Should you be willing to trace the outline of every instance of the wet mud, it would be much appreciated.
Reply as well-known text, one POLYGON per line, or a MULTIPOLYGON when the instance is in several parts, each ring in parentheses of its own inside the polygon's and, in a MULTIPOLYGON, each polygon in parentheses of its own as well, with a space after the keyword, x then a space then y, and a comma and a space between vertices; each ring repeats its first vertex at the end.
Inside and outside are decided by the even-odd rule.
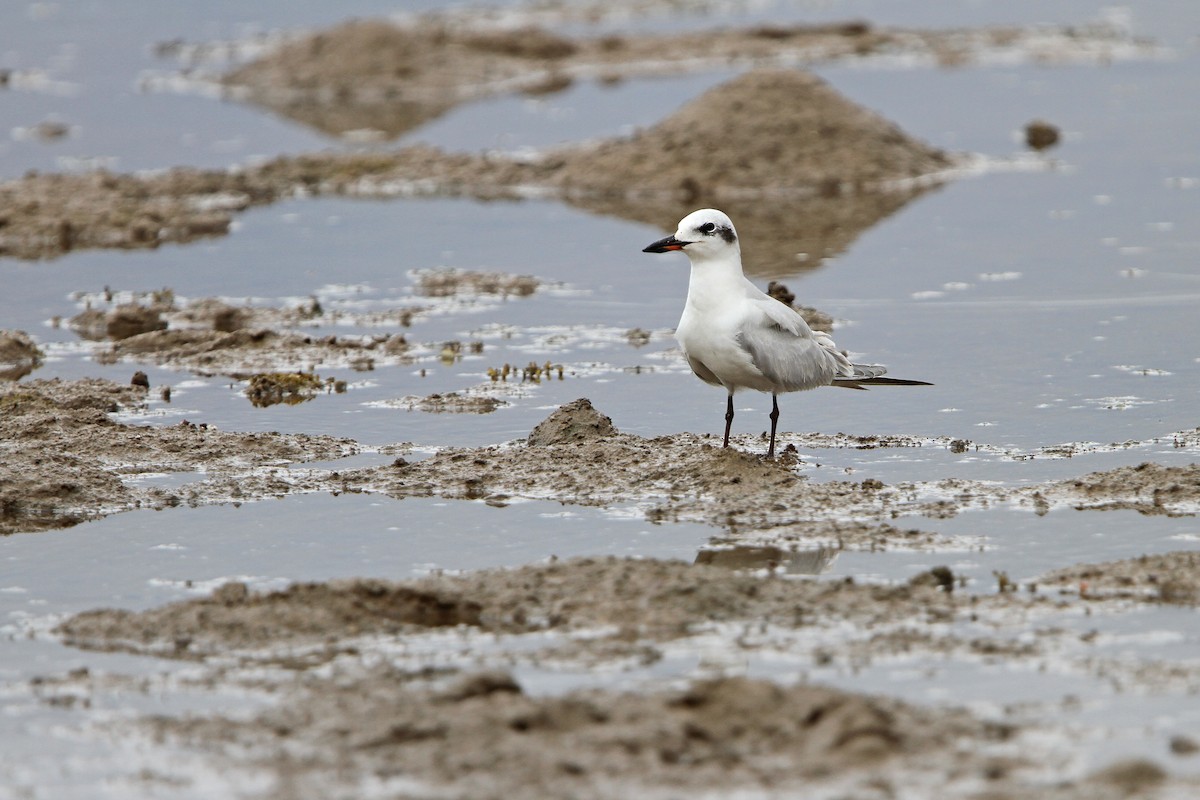
POLYGON ((65 527, 112 513, 140 507, 167 508, 182 503, 178 495, 152 488, 130 486, 123 479, 150 473, 194 472, 234 475, 263 466, 339 457, 356 453, 359 445, 349 440, 299 434, 247 434, 220 431, 208 425, 184 421, 170 426, 124 424, 111 416, 118 410, 135 413, 146 406, 146 389, 97 379, 62 381, 57 379, 0 384, 0 531, 0 535, 65 527))
MULTIPOLYGON (((686 433, 647 438, 621 432, 585 398, 566 404, 537 426, 524 441, 473 448, 444 448, 427 458, 362 469, 285 471, 273 469, 281 463, 332 458, 357 452, 364 446, 351 440, 299 435, 225 433, 202 425, 146 426, 114 421, 110 411, 143 408, 147 389, 97 380, 55 381, 0 385, 0 435, 10 456, 2 467, 9 478, 4 484, 5 531, 59 527, 130 508, 218 504, 313 491, 479 500, 501 507, 517 499, 551 500, 585 506, 634 508, 652 522, 698 521, 733 536, 756 536, 769 546, 868 549, 961 547, 966 544, 903 526, 903 516, 950 517, 968 509, 1006 503, 1041 513, 1058 506, 1085 510, 1134 509, 1147 514, 1193 515, 1200 511, 1200 484, 1196 467, 1146 464, 1019 488, 953 478, 930 482, 886 484, 874 479, 813 481, 804 472, 797 448, 962 447, 961 440, 787 434, 779 458, 765 461, 757 437, 735 437, 735 446, 724 450, 717 436, 686 433), (121 485, 119 476, 150 472, 188 472, 204 467, 205 476, 170 491, 121 485)), ((496 382, 476 390, 396 400, 392 406, 433 412, 485 413, 502 405, 496 382)), ((249 378, 248 393, 267 402, 285 402, 298 381, 310 391, 338 391, 312 374, 273 373, 249 378)))
MULTIPOLYGON (((694 680, 688 687, 639 691, 579 690, 564 695, 528 693, 506 668, 486 666, 497 654, 469 658, 466 667, 409 664, 373 655, 442 631, 455 632, 458 653, 471 653, 473 642, 516 641, 542 634, 542 647, 522 646, 499 663, 559 665, 585 663, 591 670, 650 663, 699 641, 724 652, 796 647, 792 637, 802 631, 842 631, 843 642, 810 648, 814 665, 844 659, 861 665, 919 653, 1037 664, 1062 651, 1077 635, 1043 624, 1032 639, 1026 633, 1030 625, 1079 605, 1105 602, 1095 596, 998 592, 989 596, 955 593, 920 575, 906 586, 861 586, 854 583, 764 577, 763 574, 681 562, 593 558, 400 582, 361 579, 296 585, 278 592, 254 593, 241 583, 226 584, 210 596, 136 613, 118 610, 86 611, 65 621, 55 633, 72 645, 204 662, 215 675, 204 680, 248 682, 263 691, 267 665, 285 667, 266 689, 277 698, 267 710, 253 716, 149 717, 137 723, 141 735, 210 753, 219 763, 272 776, 272 797, 309 797, 321 794, 320 786, 345 788, 345 776, 401 777, 438 796, 572 795, 581 797, 670 796, 683 787, 693 791, 868 792, 925 786, 940 796, 975 797, 981 784, 995 793, 986 796, 1048 798, 1120 797, 1165 784, 1187 792, 1187 780, 1171 777, 1154 761, 1120 762, 1096 774, 1067 780, 1052 750, 1020 744, 1036 727, 998 720, 983 720, 957 708, 931 708, 799 682, 789 686, 732 676, 694 680), (986 619, 982 633, 952 634, 950 623, 986 619)), ((1085 653, 1072 656, 1076 670, 1114 675, 1118 665, 1085 653)), ((1194 568, 1194 554, 1167 556, 1149 567, 1194 568)))
MULTIPOLYGON (((1111 798, 1200 790, 1155 761, 1127 760, 1085 775, 1045 747, 1040 725, 832 689, 797 676, 787 686, 731 674, 688 682, 546 692, 535 676, 560 669, 606 674, 680 657, 705 666, 711 653, 799 658, 807 669, 950 658, 1119 681, 1139 689, 1200 689, 1196 665, 1096 656, 1064 620, 1152 603, 1194 608, 1200 601, 1194 552, 1064 567, 1020 588, 999 580, 996 593, 964 592, 950 567, 938 566, 899 586, 809 579, 842 550, 964 551, 977 543, 905 526, 905 517, 946 518, 973 508, 1007 504, 1041 514, 1058 507, 1186 516, 1200 512, 1200 474, 1195 466, 1139 465, 1025 487, 950 478, 933 482, 812 481, 799 452, 838 448, 1000 449, 951 437, 784 434, 779 459, 763 460, 764 441, 744 435, 724 450, 716 436, 685 433, 646 438, 622 432, 584 398, 559 408, 520 441, 470 448, 439 448, 432 456, 361 469, 280 470, 288 464, 334 460, 375 446, 333 437, 220 431, 207 424, 139 425, 150 388, 144 372, 130 386, 99 380, 16 382, 45 359, 32 336, 0 331, 0 476, 0 534, 41 532, 133 509, 244 502, 308 491, 480 500, 499 507, 525 498, 634 511, 654 523, 703 522, 719 537, 690 564, 652 559, 576 559, 399 582, 369 578, 301 584, 262 594, 234 581, 203 597, 140 612, 102 608, 66 618, 53 634, 74 647, 184 660, 197 670, 181 681, 197 691, 232 688, 270 699, 265 710, 133 717, 112 724, 119 734, 202 753, 222 770, 246 770, 266 798, 373 795, 426 797, 770 795, 1111 798), (134 479, 160 473, 197 473, 169 490, 134 479), (421 659, 421 644, 452 640, 452 657, 421 659)), ((286 156, 229 170, 173 169, 155 174, 32 175, 0 185, 0 257, 47 260, 81 248, 149 248, 227 234, 241 210, 298 196, 557 198, 582 209, 670 228, 687 210, 717 203, 739 220, 748 272, 764 278, 793 274, 845 249, 864 230, 954 175, 969 159, 920 142, 795 66, 848 59, 911 59, 951 66, 1022 54, 1025 61, 1154 57, 1155 45, 1103 28, 926 32, 880 29, 866 23, 646 36, 567 37, 530 26, 506 31, 464 26, 434 14, 401 26, 354 22, 292 42, 220 79, 232 95, 355 142, 389 140, 459 104, 504 93, 549 94, 580 80, 607 81, 704 69, 756 66, 631 136, 522 156, 447 153, 433 147, 286 156)), ((341 323, 402 328, 446 299, 526 297, 546 287, 537 277, 445 270, 414 273, 414 305, 350 317, 312 302, 288 309, 239 306, 211 298, 179 304, 169 292, 99 300, 68 321, 103 363, 152 364, 246 381, 247 400, 262 405, 303 401, 346 385, 329 371, 459 357, 477 343, 417 343, 398 333, 358 336, 314 335, 308 328, 341 323)), ((561 364, 494 371, 481 387, 393 402, 416 412, 486 413, 500 406, 513 382, 562 378, 561 364)), ((49 705, 73 703, 125 678, 82 670, 37 679, 34 695, 49 705)), ((1069 445, 1012 457, 1067 457, 1087 448, 1069 445)), ((1177 757, 1194 752, 1194 741, 1178 736, 1177 757)), ((629 345, 645 344, 650 332, 630 330, 629 345)), ((166 784, 189 782, 164 766, 166 784)), ((815 328, 833 322, 806 308, 815 328)), ((1200 429, 1172 435, 1194 445, 1200 429)))
MULTIPOLYGON (((927 532, 906 529, 897 519, 905 516, 950 517, 968 509, 1008 503, 1041 514, 1053 507, 1102 510, 1129 507, 1147 513, 1190 515, 1200 510, 1200 486, 1192 466, 1121 468, 1068 480, 1016 487, 951 478, 931 482, 887 484, 872 479, 812 481, 803 471, 796 447, 941 447, 954 452, 962 443, 955 439, 929 440, 904 437, 788 436, 780 458, 765 461, 758 437, 735 437, 736 446, 724 450, 717 435, 678 434, 649 438, 622 433, 584 398, 561 407, 532 431, 526 442, 473 448, 446 448, 423 460, 341 472, 334 478, 310 472, 294 477, 296 491, 342 491, 380 493, 395 497, 428 496, 485 501, 500 506, 516 498, 541 499, 595 507, 633 506, 653 522, 697 521, 739 536, 764 535, 774 544, 872 549, 948 547, 956 543, 927 532)), ((200 491, 218 502, 235 488, 227 481, 211 480, 200 491)), ((241 479, 243 490, 255 491, 256 479, 252 474, 241 479)))
MULTIPOLYGON (((202 375, 220 374, 251 382, 246 394, 258 405, 307 400, 324 391, 345 391, 346 381, 329 375, 323 382, 313 372, 318 369, 363 372, 382 366, 411 363, 449 345, 423 345, 419 356, 403 332, 359 335, 316 334, 317 329, 348 325, 365 328, 409 326, 427 310, 428 306, 409 306, 359 313, 323 309, 316 298, 291 306, 233 305, 218 298, 202 298, 180 303, 170 289, 147 293, 106 293, 85 299, 88 308, 67 320, 67 325, 82 338, 103 344, 95 349, 92 356, 101 363, 129 362, 165 366, 202 375)), ((466 297, 495 293, 505 297, 510 289, 506 281, 519 285, 521 297, 533 293, 538 285, 536 279, 464 271, 437 279, 437 298, 466 297)), ((417 275, 417 283, 423 288, 426 276, 417 275)))
MULTIPOLYGON (((595 505, 636 505, 652 520, 697 519, 725 532, 724 544, 701 552, 696 564, 652 559, 578 559, 398 582, 368 578, 301 584, 263 594, 235 581, 204 597, 139 612, 105 608, 74 615, 54 633, 75 647, 188 660, 202 669, 191 678, 197 689, 238 686, 273 698, 267 709, 250 715, 164 715, 127 720, 121 733, 204 753, 217 767, 268 777, 264 797, 311 797, 358 780, 405 780, 403 795, 492 796, 545 793, 590 797, 665 796, 683 786, 709 790, 913 787, 930 780, 942 797, 973 797, 981 783, 1005 796, 1060 798, 1120 797, 1160 785, 1184 792, 1194 789, 1154 761, 1125 762, 1065 780, 1056 755, 1019 742, 1045 733, 1028 721, 984 719, 954 708, 926 708, 801 682, 788 686, 725 675, 681 688, 591 689, 548 695, 512 677, 511 668, 612 670, 697 652, 806 654, 814 668, 920 656, 1034 665, 1056 660, 1059 669, 1144 687, 1200 685, 1195 665, 1096 656, 1060 619, 1147 602, 1196 605, 1195 554, 1185 552, 1112 564, 1080 565, 990 593, 961 592, 951 570, 939 567, 897 586, 790 577, 819 570, 837 548, 959 550, 954 540, 897 527, 897 514, 947 515, 980 502, 1053 503, 1109 508, 1102 495, 1153 496, 1152 483, 1189 486, 1192 469, 1145 466, 1011 491, 953 480, 938 488, 845 481, 814 483, 798 473, 793 452, 772 461, 689 434, 646 439, 623 433, 583 398, 556 410, 521 442, 482 448, 448 448, 422 460, 359 470, 276 470, 278 464, 351 454, 361 447, 352 441, 281 434, 232 434, 190 424, 150 428, 114 421, 110 412, 143 403, 145 389, 101 381, 35 382, 0 386, 0 440, 7 443, 2 521, 6 531, 44 529, 134 507, 233 502, 314 490, 483 499, 498 506, 524 496, 595 505), (203 465, 205 478, 168 492, 125 486, 121 477, 145 471, 187 471, 203 465), (429 637, 453 637, 455 658, 432 662, 395 656, 429 637), (1052 785, 1029 775, 1060 775, 1052 785)), ((38 680, 37 696, 50 703, 100 692, 115 679, 78 671, 38 680)), ((827 437, 829 447, 929 446, 904 437, 827 437)), ((1176 487, 1170 497, 1176 511, 1195 498, 1176 487)))

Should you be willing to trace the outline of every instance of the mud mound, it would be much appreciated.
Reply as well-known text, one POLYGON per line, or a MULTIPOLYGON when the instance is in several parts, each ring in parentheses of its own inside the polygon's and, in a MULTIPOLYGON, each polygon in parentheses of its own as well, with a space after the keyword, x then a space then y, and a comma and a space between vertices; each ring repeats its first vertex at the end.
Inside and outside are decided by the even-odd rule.
POLYGON ((249 377, 245 393, 253 406, 261 408, 279 404, 295 405, 312 400, 319 393, 331 386, 314 373, 296 372, 287 373, 270 372, 256 374, 249 377))
MULTIPOLYGON (((801 549, 824 546, 864 549, 931 547, 942 539, 934 533, 898 529, 889 524, 899 513, 950 514, 944 501, 915 499, 912 487, 886 487, 876 482, 831 481, 813 482, 796 472, 796 455, 787 452, 772 462, 760 458, 766 441, 722 449, 719 437, 678 434, 649 439, 615 431, 610 420, 585 401, 576 401, 553 413, 522 445, 442 449, 426 459, 328 474, 290 474, 288 491, 349 491, 386 494, 397 498, 435 496, 486 501, 499 507, 518 497, 592 506, 640 504, 651 521, 697 521, 737 534, 771 530, 772 545, 801 549)), ((247 474, 235 480, 215 477, 189 489, 198 502, 229 502, 237 498, 277 495, 281 484, 270 475, 247 474)), ((894 446, 921 446, 920 441, 897 437, 894 446)), ((965 482, 952 487, 959 495, 968 491, 965 482)), ((828 438, 811 445, 829 448, 828 438)))
POLYGON ((127 501, 130 494, 117 475, 85 454, 90 438, 111 425, 108 414, 122 405, 134 407, 143 403, 142 390, 99 380, 67 382, 56 380, 14 384, 0 384, 0 440, 4 445, 0 468, 0 534, 65 527, 102 514, 102 510, 127 501))
POLYGON ((447 448, 422 461, 338 473, 340 487, 400 497, 435 495, 454 498, 483 499, 502 504, 510 496, 545 498, 584 505, 607 506, 637 501, 659 503, 646 512, 650 520, 695 520, 732 530, 787 529, 815 544, 845 542, 878 546, 890 540, 914 544, 902 533, 878 524, 893 518, 878 489, 858 482, 836 481, 813 483, 793 471, 794 456, 787 454, 773 462, 735 448, 713 447, 720 439, 683 434, 650 439, 613 431, 610 420, 583 401, 576 401, 553 414, 530 435, 527 447, 447 448), (832 521, 858 518, 855 524, 842 525, 832 521))
POLYGON ((534 428, 527 438, 527 444, 532 447, 541 447, 584 442, 604 438, 615 435, 617 431, 609 417, 597 411, 587 398, 581 398, 562 406, 549 417, 534 428))
POLYGON ((932 188, 933 182, 902 186, 901 181, 947 170, 954 158, 907 135, 881 117, 847 99, 816 76, 795 70, 758 70, 744 74, 701 95, 658 124, 629 138, 559 152, 550 181, 562 190, 571 203, 593 211, 657 225, 665 231, 673 230, 678 219, 698 207, 720 207, 733 217, 742 239, 744 263, 749 274, 761 277, 781 277, 818 266, 822 260, 845 250, 862 232, 932 188))
POLYGON ((447 691, 406 689, 404 675, 384 669, 355 680, 328 681, 247 722, 222 719, 152 721, 154 731, 206 748, 215 746, 310 789, 306 796, 320 796, 337 774, 403 775, 424 783, 420 796, 589 798, 689 796, 752 786, 787 793, 840 785, 838 796, 876 796, 881 780, 875 769, 891 759, 901 773, 924 768, 942 775, 960 770, 979 782, 984 762, 956 752, 956 747, 1002 737, 1003 733, 960 712, 919 709, 900 702, 807 685, 783 688, 765 681, 733 677, 697 682, 682 690, 641 694, 592 689, 554 698, 526 695, 510 677, 499 675, 469 676, 447 691))
POLYGON ((672 193, 715 198, 786 193, 830 194, 929 174, 951 166, 951 158, 941 151, 918 142, 881 117, 847 99, 815 75, 793 70, 757 70, 743 75, 706 92, 658 124, 627 140, 603 143, 591 151, 572 154, 555 178, 567 190, 607 191, 623 194, 672 193))
POLYGON ((1044 588, 1057 586, 1066 591, 1074 591, 1087 598, 1124 598, 1189 606, 1200 606, 1200 552, 1184 551, 1104 563, 1079 565, 1051 572, 1038 580, 1038 584, 1044 588))

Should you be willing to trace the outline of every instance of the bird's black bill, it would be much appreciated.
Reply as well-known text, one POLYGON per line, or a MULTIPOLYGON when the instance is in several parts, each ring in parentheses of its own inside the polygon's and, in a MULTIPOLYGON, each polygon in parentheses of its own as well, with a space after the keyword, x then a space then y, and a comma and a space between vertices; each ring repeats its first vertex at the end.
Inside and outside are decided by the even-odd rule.
POLYGON ((673 235, 659 240, 644 248, 642 252, 653 253, 661 253, 680 250, 692 242, 679 240, 673 235))
POLYGON ((904 385, 909 386, 930 386, 935 384, 923 381, 876 376, 877 377, 834 379, 831 385, 836 387, 856 389, 864 389, 868 386, 904 385))

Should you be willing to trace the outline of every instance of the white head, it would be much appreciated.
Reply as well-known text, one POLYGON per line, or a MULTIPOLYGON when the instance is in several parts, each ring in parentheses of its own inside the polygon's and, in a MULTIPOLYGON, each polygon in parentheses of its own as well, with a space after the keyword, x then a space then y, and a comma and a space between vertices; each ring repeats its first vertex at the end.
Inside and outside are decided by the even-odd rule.
POLYGON ((675 234, 655 242, 645 248, 643 252, 661 253, 676 250, 683 250, 693 262, 716 258, 725 258, 741 253, 735 228, 727 215, 717 209, 701 209, 691 213, 682 219, 675 234))

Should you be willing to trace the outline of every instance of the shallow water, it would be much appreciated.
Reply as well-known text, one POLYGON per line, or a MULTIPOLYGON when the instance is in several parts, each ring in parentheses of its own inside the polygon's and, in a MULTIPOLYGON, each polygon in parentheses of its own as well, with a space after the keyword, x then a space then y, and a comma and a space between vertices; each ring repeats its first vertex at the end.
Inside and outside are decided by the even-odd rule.
MULTIPOLYGON (((1011 452, 953 454, 941 449, 801 451, 811 479, 928 480, 953 476, 1025 484, 1143 461, 1191 462, 1196 453, 1161 443, 1058 459, 1012 457, 1063 443, 1144 441, 1200 425, 1200 150, 1200 116, 1181 99, 1200 95, 1199 11, 1183 0, 1130 11, 1132 27, 1173 49, 1170 58, 1098 66, 930 68, 826 67, 817 70, 839 90, 935 145, 1004 159, 1021 151, 1017 131, 1037 116, 1062 126, 1066 140, 1044 157, 999 164, 928 194, 865 233, 838 258, 785 279, 800 301, 835 315, 839 345, 902 376, 933 381, 933 388, 791 395, 781 403, 783 430, 957 437, 1011 452)), ((521 438, 556 405, 585 395, 623 431, 649 436, 676 431, 719 432, 724 397, 689 375, 670 351, 688 275, 683 257, 640 254, 664 229, 592 215, 554 202, 488 203, 460 200, 357 201, 320 199, 282 203, 241 214, 231 237, 144 253, 82 251, 49 263, 0 262, 0 327, 29 330, 53 356, 33 377, 107 377, 124 382, 136 368, 174 389, 171 404, 153 400, 149 422, 204 421, 227 430, 287 430, 350 436, 366 444, 479 445, 521 438), (448 366, 433 357, 411 366, 327 373, 352 382, 351 391, 292 407, 253 408, 232 381, 130 364, 96 365, 69 330, 48 323, 78 312, 75 291, 172 289, 181 297, 254 298, 267 304, 317 295, 325 307, 385 308, 414 303, 410 270, 444 266, 526 273, 563 285, 535 294, 419 318, 406 334, 414 342, 484 341, 483 354, 448 366), (565 363, 568 376, 540 384, 491 415, 433 415, 390 408, 379 401, 460 390, 486 381, 487 368, 531 361, 565 363), (649 345, 635 349, 621 334, 634 326, 654 332, 649 345)), ((476 503, 311 495, 234 507, 141 512, 0 542, 0 632, 13 644, 0 654, 0 740, 8 744, 51 729, 64 752, 90 753, 71 730, 89 715, 31 704, 21 681, 77 667, 81 655, 44 639, 22 640, 59 615, 97 606, 144 607, 192 595, 234 576, 264 587, 353 574, 403 578, 429 570, 520 564, 554 555, 615 553, 693 559, 714 532, 696 525, 649 525, 635 515, 524 502, 500 510, 476 503)), ((0 67, 35 71, 38 79, 3 91, 0 176, 102 163, 123 171, 183 164, 220 167, 271 155, 345 146, 265 112, 194 94, 138 91, 139 75, 176 68, 151 53, 156 41, 232 38, 254 30, 326 24, 337 18, 328 3, 285 3, 248 14, 236 3, 163 10, 112 0, 86 5, 23 3, 0 8, 0 67), (23 130, 48 118, 74 126, 64 141, 32 141, 23 130)), ((990 590, 995 570, 1021 581, 1066 564, 1196 547, 1196 519, 1058 509, 1043 517, 1004 507, 906 525, 982 541, 982 551, 840 553, 825 574, 867 580, 902 580, 927 567, 947 563, 977 591, 990 590)), ((1087 700, 1070 723, 1109 731, 1087 747, 1094 761, 1130 746, 1145 729, 1144 752, 1160 757, 1165 735, 1199 722, 1179 711, 1173 691, 1136 698, 1054 671, 1034 684, 1022 673, 965 663, 822 671, 820 679, 937 702, 1056 702, 1072 692, 1087 700)), ((613 134, 655 121, 729 72, 598 87, 582 85, 545 99, 502 98, 459 109, 405 138, 460 149, 516 149, 613 134)), ((738 19, 868 19, 912 26, 1046 21, 1042 3, 771 3, 738 19)), ((52 756, 0 774, 47 796, 80 796, 101 758, 52 781, 52 756)), ((1121 630, 1194 631, 1195 612, 1155 608, 1085 625, 1121 630)), ((1141 655, 1196 661, 1200 643, 1190 634, 1137 643, 1141 655)), ((768 405, 762 396, 741 395, 734 432, 749 435, 765 430, 768 405)), ((1095 20, 1103 3, 1055 4, 1060 22, 1095 20)), ((702 659, 685 653, 654 666, 654 676, 689 673, 702 659)), ((538 685, 563 687, 624 677, 542 675, 538 685)), ((155 661, 88 655, 88 660, 155 671, 170 669, 155 661)), ((388 3, 354 2, 335 14, 366 16, 392 11, 388 3)), ((761 662, 747 671, 792 676, 796 664, 761 662)), ((696 16, 682 23, 700 27, 722 20, 696 16)))

